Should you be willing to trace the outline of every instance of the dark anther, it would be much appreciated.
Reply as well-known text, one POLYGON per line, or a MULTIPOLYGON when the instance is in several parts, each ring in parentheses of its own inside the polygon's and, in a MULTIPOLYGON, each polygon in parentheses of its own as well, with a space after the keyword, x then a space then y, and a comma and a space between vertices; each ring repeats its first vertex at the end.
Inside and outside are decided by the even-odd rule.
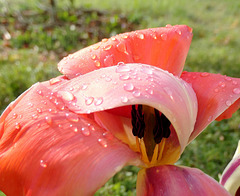
POLYGON ((170 135, 170 127, 171 123, 170 122, 166 117, 164 114, 160 114, 158 110, 154 109, 156 122, 155 126, 153 130, 154 140, 157 144, 161 142, 162 138, 168 138, 170 135))
POLYGON ((131 113, 132 119, 132 124, 133 128, 132 131, 133 135, 139 137, 137 138, 142 138, 144 135, 145 125, 144 118, 144 114, 142 112, 142 105, 138 105, 137 110, 136 109, 135 105, 132 105, 132 109, 131 113))

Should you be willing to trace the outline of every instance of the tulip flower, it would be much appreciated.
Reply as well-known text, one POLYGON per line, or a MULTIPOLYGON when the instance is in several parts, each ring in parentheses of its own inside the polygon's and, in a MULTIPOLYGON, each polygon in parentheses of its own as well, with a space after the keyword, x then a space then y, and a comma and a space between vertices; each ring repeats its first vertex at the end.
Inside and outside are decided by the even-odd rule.
POLYGON ((229 192, 232 196, 239 196, 240 194, 240 140, 238 143, 238 146, 232 160, 230 162, 225 169, 221 177, 220 182, 229 192))
POLYGON ((188 144, 195 138, 215 119, 220 120, 230 117, 240 107, 240 79, 211 73, 183 72, 183 68, 192 37, 192 29, 184 25, 174 26, 167 25, 166 27, 143 30, 121 34, 88 47, 66 57, 60 62, 58 66, 63 75, 45 82, 35 84, 9 105, 0 118, 0 190, 9 195, 92 195, 114 175, 126 165, 134 165, 142 168, 138 174, 137 187, 137 195, 230 195, 223 187, 213 179, 197 169, 174 165, 179 158, 188 144))

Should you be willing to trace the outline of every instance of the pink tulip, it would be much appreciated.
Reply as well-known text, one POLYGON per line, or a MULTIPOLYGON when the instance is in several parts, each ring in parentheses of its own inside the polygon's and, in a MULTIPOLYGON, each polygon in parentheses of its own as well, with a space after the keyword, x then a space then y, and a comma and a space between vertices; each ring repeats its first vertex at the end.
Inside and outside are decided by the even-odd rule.
POLYGON ((0 188, 6 195, 92 195, 117 172, 127 165, 135 165, 141 167, 138 177, 137 188, 137 195, 228 195, 227 191, 213 179, 196 169, 172 165, 180 158, 186 146, 214 120, 228 118, 240 107, 240 79, 223 76, 219 74, 182 72, 192 36, 191 28, 181 25, 168 27, 143 30, 118 35, 72 54, 62 60, 59 64, 59 69, 64 75, 42 83, 37 83, 24 93, 4 111, 0 119, 0 188))
POLYGON ((222 176, 221 177, 220 182, 229 192, 232 196, 239 196, 240 194, 240 141, 239 141, 237 149, 233 157, 233 158, 227 166, 223 172, 222 176))

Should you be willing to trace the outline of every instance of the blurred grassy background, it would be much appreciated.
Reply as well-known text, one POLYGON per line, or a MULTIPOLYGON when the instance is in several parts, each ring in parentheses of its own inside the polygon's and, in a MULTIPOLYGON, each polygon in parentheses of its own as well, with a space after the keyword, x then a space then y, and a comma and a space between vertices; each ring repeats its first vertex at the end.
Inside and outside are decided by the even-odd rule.
MULTIPOLYGON (((146 1, 134 0, 130 1, 126 0, 117 1, 105 0, 71 0, 55 1, 55 6, 51 6, 50 1, 46 0, 41 1, 33 0, 26 1, 22 0, 0 0, 0 114, 4 108, 20 94, 35 82, 49 79, 60 74, 57 70, 57 62, 64 56, 81 48, 94 43, 104 38, 123 32, 139 29, 162 26, 169 24, 186 24, 193 28, 194 36, 187 59, 185 70, 192 71, 205 71, 224 74, 234 77, 240 77, 240 39, 239 35, 240 29, 240 1, 232 0, 184 0, 180 1, 170 0, 150 0, 146 1)), ((199 168, 216 179, 231 158, 233 154, 240 136, 240 112, 238 111, 231 119, 213 123, 194 141, 188 146, 178 164, 199 168)), ((136 176, 138 168, 129 166, 109 180, 107 184, 96 193, 96 195, 135 195, 136 176)))

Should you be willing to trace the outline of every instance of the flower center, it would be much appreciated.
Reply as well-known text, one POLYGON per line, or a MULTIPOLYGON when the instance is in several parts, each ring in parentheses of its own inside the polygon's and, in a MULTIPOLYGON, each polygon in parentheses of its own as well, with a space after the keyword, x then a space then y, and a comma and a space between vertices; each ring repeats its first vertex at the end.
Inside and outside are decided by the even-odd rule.
POLYGON ((165 140, 170 136, 170 126, 171 124, 164 114, 153 108, 145 105, 132 105, 132 109, 131 113, 132 119, 132 132, 135 137, 136 135, 136 141, 139 151, 142 155, 142 159, 146 164, 155 165, 161 160, 165 144, 165 140))

